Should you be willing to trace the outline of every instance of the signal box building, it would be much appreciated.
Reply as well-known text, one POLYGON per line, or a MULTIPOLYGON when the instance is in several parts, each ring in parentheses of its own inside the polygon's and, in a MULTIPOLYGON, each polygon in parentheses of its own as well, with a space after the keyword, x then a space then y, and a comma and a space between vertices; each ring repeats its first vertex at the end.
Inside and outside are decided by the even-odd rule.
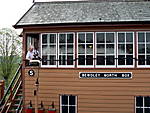
POLYGON ((23 76, 24 108, 26 108, 31 100, 34 108, 35 100, 34 95, 35 83, 38 78, 39 83, 38 94, 38 105, 42 101, 45 109, 48 109, 53 101, 57 113, 150 113, 150 2, 140 1, 125 2, 91 1, 74 1, 68 2, 65 1, 61 2, 40 2, 34 3, 32 7, 28 10, 14 26, 16 28, 23 28, 23 70, 22 72, 23 76), (28 66, 26 62, 26 54, 30 45, 33 45, 39 51, 41 59, 42 59, 39 66, 28 66))

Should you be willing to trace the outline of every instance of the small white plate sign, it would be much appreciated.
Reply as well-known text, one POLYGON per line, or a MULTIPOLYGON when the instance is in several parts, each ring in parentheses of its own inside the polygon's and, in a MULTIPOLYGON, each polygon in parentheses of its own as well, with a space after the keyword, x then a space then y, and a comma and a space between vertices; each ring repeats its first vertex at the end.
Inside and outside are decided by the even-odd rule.
POLYGON ((79 72, 79 78, 87 78, 90 79, 88 78, 95 79, 128 79, 132 78, 132 72, 79 72))

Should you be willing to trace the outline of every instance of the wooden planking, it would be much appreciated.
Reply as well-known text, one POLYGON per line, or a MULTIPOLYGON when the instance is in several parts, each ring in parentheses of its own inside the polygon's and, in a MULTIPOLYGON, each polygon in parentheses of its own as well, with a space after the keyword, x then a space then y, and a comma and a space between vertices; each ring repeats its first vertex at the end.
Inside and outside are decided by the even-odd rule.
MULTIPOLYGON (((101 108, 99 107, 104 108, 108 107, 113 108, 124 108, 128 109, 128 108, 132 109, 133 107, 133 102, 132 104, 128 103, 124 103, 126 104, 122 103, 121 104, 119 103, 102 103, 104 104, 98 103, 87 103, 81 102, 83 103, 79 103, 78 106, 81 108, 101 108)), ((43 104, 47 105, 47 106, 51 105, 52 101, 43 101, 42 99, 43 104)), ((31 99, 29 100, 29 99, 24 101, 26 101, 25 105, 26 103, 26 106, 28 106, 31 99)), ((55 106, 59 106, 59 102, 55 101, 55 106)), ((32 102, 33 106, 35 103, 35 102, 33 99, 32 102)), ((40 105, 40 101, 39 99, 39 103, 40 105)))
MULTIPOLYGON (((117 86, 119 87, 115 86, 109 86, 111 87, 107 86, 96 86, 93 88, 94 87, 90 87, 84 86, 85 87, 75 86, 68 86, 70 85, 66 86, 63 86, 59 85, 56 89, 56 86, 44 85, 41 84, 39 87, 39 91, 40 89, 45 90, 68 90, 81 91, 79 90, 84 91, 113 91, 111 90, 116 91, 133 91, 131 92, 138 91, 149 91, 150 89, 150 87, 139 87, 133 86, 134 87, 121 86, 117 86)), ((26 85, 26 86, 24 87, 28 89, 32 87, 30 85, 26 85)))
POLYGON ((79 106, 78 110, 81 111, 79 110, 83 111, 82 110, 86 111, 97 112, 101 113, 102 111, 102 113, 105 112, 120 112, 120 113, 124 112, 129 113, 133 113, 134 110, 133 110, 129 108, 128 109, 126 108, 110 108, 112 107, 108 108, 109 107, 102 108, 98 107, 94 108, 95 107, 89 108, 91 107, 84 108, 80 108, 79 106))
MULTIPOLYGON (((39 100, 42 100, 45 106, 48 107, 49 103, 51 103, 51 101, 55 101, 57 109, 59 109, 59 95, 62 94, 70 94, 77 95, 78 97, 78 113, 89 113, 89 111, 95 113, 133 113, 134 111, 135 99, 134 101, 135 96, 139 96, 140 95, 145 96, 149 95, 150 87, 150 74, 149 76, 150 71, 148 70, 136 70, 132 69, 128 70, 113 70, 112 72, 132 72, 133 74, 133 78, 131 79, 79 79, 79 72, 110 72, 112 71, 110 70, 90 70, 72 69, 68 70, 63 69, 57 70, 59 69, 40 69, 39 71, 39 75, 37 74, 33 77, 29 77, 27 73, 28 69, 25 72, 25 100, 26 106, 28 101, 33 99, 34 102, 34 100, 33 91, 35 87, 34 84, 36 80, 37 76, 39 76, 39 80, 40 84, 39 89, 39 100)), ((37 72, 38 72, 36 68, 35 70, 37 72)))
MULTIPOLYGON (((103 99, 116 100, 125 99, 130 100, 134 99, 133 95, 129 95, 131 96, 127 95, 128 96, 124 95, 119 95, 121 96, 117 95, 113 96, 107 95, 102 95, 98 94, 94 96, 89 94, 83 94, 85 95, 80 94, 79 96, 78 94, 78 99, 87 99, 88 98, 94 100, 101 99, 105 100, 103 99)), ((49 94, 49 95, 45 93, 46 94, 42 93, 41 95, 43 95, 39 97, 43 100, 45 99, 46 100, 50 100, 56 98, 54 99, 59 98, 59 94, 58 93, 56 97, 56 94, 50 93, 49 94), (45 98, 46 97, 48 98, 45 98)), ((33 98, 33 93, 26 92, 26 96, 28 96, 28 98, 33 98)))
MULTIPOLYGON (((142 75, 147 74, 150 72, 150 70, 148 69, 136 69, 138 70, 134 69, 56 69, 58 68, 54 69, 44 69, 40 68, 39 71, 37 68, 33 69, 35 68, 30 68, 34 70, 37 75, 39 74, 36 72, 39 72, 40 74, 45 73, 44 75, 47 76, 46 74, 49 74, 47 75, 51 74, 52 77, 54 75, 55 77, 56 72, 59 76, 59 74, 62 75, 65 73, 70 75, 71 74, 79 74, 79 72, 131 72, 134 74, 132 75, 137 74, 144 74, 142 75)), ((26 73, 27 73, 29 72, 27 71, 31 69, 26 69, 25 72, 26 73)))
MULTIPOLYGON (((150 83, 147 82, 145 83, 142 82, 140 83, 135 82, 135 83, 130 82, 132 83, 120 82, 112 82, 108 84, 108 81, 107 83, 105 82, 100 82, 99 81, 95 82, 93 85, 93 83, 89 84, 89 82, 73 82, 71 83, 72 87, 75 86, 79 87, 77 86, 84 87, 105 87, 103 86, 107 87, 111 87, 109 86, 116 87, 144 87, 142 86, 146 87, 150 87, 150 83)), ((50 81, 51 82, 44 81, 46 82, 41 81, 40 84, 44 86, 67 86, 69 85, 70 87, 70 82, 66 82, 66 80, 64 85, 64 81, 60 82, 50 81)), ((33 81, 32 83, 29 79, 28 82, 26 79, 26 85, 33 85, 33 81)))
MULTIPOLYGON (((105 83, 134 83, 132 82, 139 83, 145 83, 150 82, 150 80, 146 78, 148 78, 150 77, 140 78, 137 77, 136 79, 136 77, 131 79, 79 79, 78 75, 76 78, 58 77, 58 79, 54 77, 50 77, 52 76, 45 78, 47 77, 43 78, 41 75, 39 78, 39 79, 42 83, 43 81, 46 82, 55 82, 53 81, 58 82, 65 82, 63 81, 68 82, 85 82, 89 83, 87 82, 93 83, 97 82, 98 83, 102 82, 105 83), (48 78, 50 79, 47 79, 48 78)), ((36 79, 35 77, 34 79, 31 77, 26 77, 26 81, 35 81, 36 79)))
MULTIPOLYGON (((87 92, 83 91, 82 92, 80 91, 76 92, 78 91, 57 91, 53 90, 49 91, 42 90, 44 91, 40 91, 38 92, 44 95, 42 96, 47 95, 49 95, 53 94, 51 95, 55 94, 53 95, 65 94, 80 95, 87 95, 85 94, 94 95, 99 95, 97 94, 104 96, 104 95, 109 96, 133 96, 131 97, 136 96, 141 96, 139 95, 145 96, 149 96, 150 95, 149 91, 145 92, 144 91, 142 92, 126 92, 128 91, 121 92, 117 92, 107 91, 95 92, 95 93, 91 91, 85 91, 87 92)), ((33 91, 31 92, 24 92, 27 94, 24 96, 32 96, 33 95, 33 91)), ((50 96, 46 96, 48 97, 50 96)))

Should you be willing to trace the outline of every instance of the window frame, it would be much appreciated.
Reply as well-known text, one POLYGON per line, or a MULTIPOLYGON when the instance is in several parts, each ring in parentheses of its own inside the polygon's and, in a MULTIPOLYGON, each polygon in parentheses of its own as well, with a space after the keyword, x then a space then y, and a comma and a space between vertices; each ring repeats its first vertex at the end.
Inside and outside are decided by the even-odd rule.
MULTIPOLYGON (((57 51, 57 59, 60 60, 59 57, 60 53, 59 55, 59 44, 60 46, 59 41, 59 35, 61 34, 65 34, 65 35, 69 34, 73 34, 73 55, 72 53, 73 57, 73 65, 66 65, 68 64, 64 65, 59 65, 59 61, 57 62, 58 64, 58 68, 74 68, 75 66, 75 60, 74 62, 75 56, 75 42, 76 44, 75 39, 75 33, 73 32, 60 32, 56 34, 58 35, 57 38, 57 48, 58 46, 57 51)), ((66 42, 65 45, 67 44, 66 42)), ((67 53, 66 54, 67 56, 67 53)))
MULTIPOLYGON (((116 32, 95 32, 95 57, 93 58, 96 58, 95 63, 95 67, 98 68, 116 68, 117 67, 116 62, 116 58, 115 60, 116 56, 116 32), (104 54, 105 58, 106 58, 106 56, 110 56, 106 54, 106 49, 107 49, 106 46, 107 42, 106 44, 106 34, 109 33, 113 33, 114 35, 114 43, 111 44, 114 44, 114 55, 113 53, 114 57, 114 65, 106 65, 106 60, 105 61, 105 65, 97 65, 97 54, 98 56, 97 51, 97 43, 98 45, 97 40, 97 36, 96 38, 97 34, 98 33, 104 33, 105 35, 104 34, 105 38, 104 40, 105 42, 104 43, 105 47, 105 51, 104 49, 105 53, 104 54)), ((110 44, 112 43, 107 43, 110 44)), ((111 53, 110 55, 112 55, 111 53)), ((102 42, 102 44, 103 44, 103 43, 102 42)))
MULTIPOLYGON (((122 31, 120 32, 116 32, 116 41, 117 39, 116 44, 116 49, 117 47, 116 51, 117 49, 116 55, 117 53, 116 57, 117 55, 116 59, 117 58, 116 62, 117 62, 116 64, 117 68, 134 68, 135 66, 135 33, 133 32, 125 31, 127 32, 122 31), (119 52, 118 45, 119 47, 118 34, 120 33, 124 33, 125 34, 125 38, 126 40, 126 34, 129 33, 134 33, 132 34, 133 36, 133 65, 125 65, 127 64, 123 65, 118 65, 118 61, 119 52)), ((129 54, 126 53, 126 48, 125 49, 125 55, 124 53, 125 56, 129 54)), ((126 41, 125 39, 125 46, 125 48, 127 43, 128 44, 126 41)), ((126 63, 126 60, 125 61, 126 63)))
MULTIPOLYGON (((42 39, 40 41, 41 45, 40 43, 41 47, 41 57, 40 55, 41 59, 43 55, 42 52, 43 52, 42 49, 43 44, 42 43, 43 40, 42 35, 47 34, 45 35, 55 34, 56 36, 56 52, 55 50, 56 54, 56 65, 42 65, 42 64, 41 62, 41 67, 54 67, 54 68, 58 67, 58 64, 57 59, 58 61, 57 54, 58 54, 57 51, 58 47, 57 46, 57 36, 58 38, 57 33, 41 33, 40 39, 42 39)), ((49 43, 48 45, 50 45, 49 43)), ((48 54, 48 56, 49 56, 49 55, 48 54)))
MULTIPOLYGON (((51 34, 55 34, 56 36, 56 52, 55 50, 56 54, 56 65, 42 65, 42 64, 41 62, 41 67, 45 67, 49 68, 47 67, 54 68, 74 68, 75 66, 75 61, 74 63, 75 55, 75 33, 73 32, 62 32, 58 33, 41 33, 41 36, 40 35, 41 39, 40 37, 41 41, 40 39, 41 47, 41 59, 43 55, 42 52, 43 52, 42 49, 43 44, 42 43, 43 39, 42 36, 45 34, 49 36, 51 34), (59 41, 59 34, 67 34, 65 35, 69 34, 73 34, 73 42, 74 40, 73 45, 73 65, 59 65, 59 54, 60 56, 59 51, 59 44, 60 46, 59 41)), ((51 45, 48 43, 47 41, 47 45, 51 45)), ((49 54, 46 55, 49 56, 49 54)), ((67 56, 67 53, 66 54, 67 56)))
POLYGON ((143 98, 148 97, 150 97, 150 96, 135 96, 135 113, 137 113, 136 110, 138 108, 139 108, 143 109, 143 113, 145 113, 145 108, 149 108, 150 110, 150 107, 146 107, 145 104, 145 99, 143 98), (142 97, 143 105, 144 106, 140 107, 136 106, 136 104, 137 100, 136 102, 137 97, 142 97))
POLYGON ((71 113, 69 111, 69 107, 72 106, 76 107, 75 108, 75 113, 79 112, 77 110, 78 104, 77 106, 78 101, 77 103, 78 99, 76 98, 79 98, 75 95, 65 94, 61 94, 60 96, 59 94, 60 104, 60 113, 62 113, 62 106, 68 106, 68 113, 71 113), (69 105, 69 96, 74 96, 75 98, 75 105, 69 105), (67 105, 63 105, 62 102, 62 96, 67 96, 68 98, 68 104, 67 105))
MULTIPOLYGON (((95 54, 94 56, 95 52, 94 54, 95 50, 94 51, 95 47, 95 43, 94 45, 95 41, 95 37, 94 39, 95 35, 94 37, 94 32, 76 32, 77 36, 76 39, 77 37, 76 43, 77 46, 76 49, 77 54, 76 52, 77 56, 76 55, 77 59, 76 61, 77 63, 77 68, 94 68, 95 63, 94 62, 95 54), (79 49, 78 45, 80 44, 78 42, 79 36, 80 33, 84 33, 86 38, 86 33, 92 33, 93 35, 93 44, 92 42, 93 46, 93 55, 92 53, 93 57, 93 65, 86 65, 86 58, 85 61, 85 65, 79 65, 78 60, 79 62, 79 55, 89 55, 87 54, 80 54, 78 53, 79 49)), ((83 43, 83 44, 87 45, 89 43, 86 43, 86 39, 85 38, 85 43, 83 43)), ((85 48, 85 53, 86 51, 86 46, 85 48)), ((81 43, 81 44, 82 44, 82 43, 81 43)))
MULTIPOLYGON (((144 33, 144 38, 145 40, 144 45, 148 44, 146 42, 146 33, 150 33, 150 31, 138 31, 136 32, 137 40, 136 45, 137 45, 137 54, 136 54, 138 61, 137 59, 137 67, 140 68, 149 68, 150 66, 150 65, 147 65, 145 60, 145 65, 140 65, 138 64, 139 62, 139 57, 137 57, 141 54, 138 53, 139 51, 138 50, 139 44, 138 39, 139 37, 138 33, 144 33)), ((146 57, 147 55, 146 50, 147 50, 145 45, 145 52, 146 53, 140 55, 144 55, 145 55, 145 59, 147 59, 146 57)), ((150 45, 150 42, 149 43, 150 45)), ((150 53, 149 54, 150 56, 150 53)))

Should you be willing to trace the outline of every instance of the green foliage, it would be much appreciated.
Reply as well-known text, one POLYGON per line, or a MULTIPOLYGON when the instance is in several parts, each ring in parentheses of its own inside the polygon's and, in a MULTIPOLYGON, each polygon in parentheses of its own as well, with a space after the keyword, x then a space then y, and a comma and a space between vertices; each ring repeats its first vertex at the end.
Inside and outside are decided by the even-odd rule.
POLYGON ((16 68, 18 67, 19 61, 18 59, 20 59, 21 53, 21 40, 18 36, 16 32, 12 30, 7 28, 2 28, 4 29, 0 29, 0 79, 4 79, 6 82, 7 85, 10 80, 11 80, 12 76, 15 72, 16 68))

